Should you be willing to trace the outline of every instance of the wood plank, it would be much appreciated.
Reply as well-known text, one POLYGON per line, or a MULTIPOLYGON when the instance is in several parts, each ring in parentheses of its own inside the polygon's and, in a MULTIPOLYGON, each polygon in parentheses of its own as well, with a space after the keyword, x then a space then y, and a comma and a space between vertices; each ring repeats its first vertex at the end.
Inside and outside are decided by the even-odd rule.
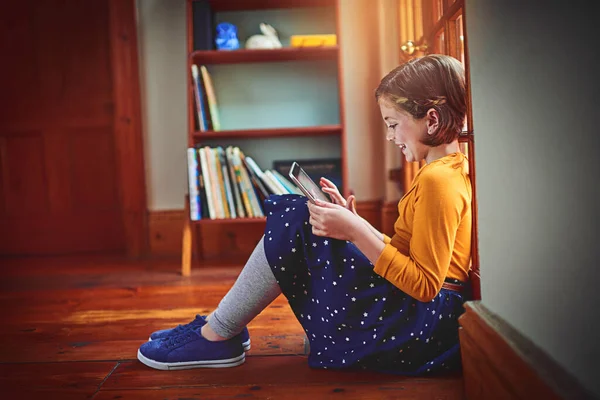
POLYGON ((270 62, 299 61, 336 59, 339 53, 339 46, 325 46, 323 47, 312 47, 298 48, 286 47, 278 49, 242 49, 227 51, 212 50, 196 51, 191 54, 191 58, 195 64, 210 64, 270 62))
POLYGON ((334 399, 338 398, 346 400, 394 399, 417 400, 460 400, 464 398, 462 390, 462 382, 458 380, 426 381, 401 380, 397 382, 388 382, 381 384, 361 384, 348 381, 337 384, 315 384, 309 383, 301 385, 255 385, 233 386, 228 387, 214 386, 194 388, 178 388, 135 390, 101 390, 93 400, 126 400, 130 399, 161 400, 166 398, 189 399, 235 399, 239 398, 250 399, 276 399, 280 400, 293 399, 334 399))
POLYGON ((345 382, 383 384, 394 382, 405 382, 410 383, 423 382, 446 381, 454 382, 461 381, 460 377, 453 376, 430 378, 410 378, 393 375, 361 371, 339 371, 310 369, 305 356, 257 356, 247 358, 245 364, 238 367, 226 369, 196 369, 177 371, 161 371, 152 369, 138 362, 122 362, 102 386, 103 390, 122 389, 157 389, 171 387, 235 386, 262 385, 329 384, 345 382))
POLYGON ((77 263, 78 257, 73 257, 72 264, 58 263, 49 258, 36 258, 32 259, 24 258, 0 258, 0 269, 5 277, 12 276, 11 280, 4 279, 0 281, 0 293, 4 293, 30 290, 35 291, 55 289, 66 290, 78 289, 90 290, 94 288, 124 288, 131 290, 145 286, 186 286, 205 283, 220 283, 232 285, 242 268, 239 262, 235 264, 212 261, 206 264, 200 269, 193 270, 192 275, 188 278, 181 277, 180 270, 177 260, 148 260, 143 263, 137 262, 127 262, 108 258, 95 264, 85 260, 77 263))
POLYGON ((103 381, 117 366, 117 362, 79 362, 77 363, 46 363, 24 364, 0 364, 0 384, 4 398, 19 399, 39 399, 43 398, 78 399, 88 398, 95 393, 103 381))
MULTIPOLYGON (((113 79, 109 66, 108 1, 84 2, 73 0, 25 2, 4 8, 0 16, 0 30, 2 37, 12 37, 0 42, 0 52, 11 55, 0 67, 0 75, 10 77, 4 85, 0 120, 3 152, 1 203, 6 210, 0 219, 0 255, 51 254, 91 251, 121 251, 124 247, 123 224, 117 190, 119 180, 114 167, 115 154, 112 105, 113 79)), ((136 150, 141 154, 143 148, 139 145, 136 150)), ((118 88, 131 84, 126 82, 118 88)))
MULTIPOLYGON (((178 322, 166 323, 161 320, 140 320, 131 322, 94 324, 68 325, 58 323, 52 324, 17 324, 5 325, 0 336, 0 340, 5 340, 9 343, 13 340, 20 340, 29 342, 33 344, 55 341, 60 342, 84 342, 89 341, 98 342, 116 340, 146 340, 152 331, 176 326, 178 322)), ((261 314, 247 326, 252 339, 262 336, 303 335, 301 325, 290 318, 274 318, 261 314), (276 333, 272 327, 277 324, 276 333)))
POLYGON ((210 0, 213 11, 217 12, 230 11, 253 10, 268 9, 273 8, 277 9, 282 8, 293 8, 316 7, 334 6, 336 0, 288 0, 284 1, 278 0, 247 0, 243 1, 235 0, 210 0))
POLYGON ((0 339, 0 386, 8 398, 29 399, 69 399, 164 398, 296 398, 342 396, 349 398, 435 398, 454 399, 463 398, 461 375, 432 378, 408 378, 383 374, 309 369, 307 362, 307 344, 304 332, 282 295, 248 325, 253 345, 243 366, 225 370, 196 369, 176 372, 158 371, 141 364, 136 358, 139 345, 146 341, 150 332, 190 321, 196 313, 206 313, 212 310, 236 279, 241 266, 200 268, 187 279, 179 275, 178 260, 166 261, 133 262, 111 257, 91 258, 90 257, 11 259, 7 263, 9 270, 0 284, 0 306, 5 311, 0 339))
MULTIPOLYGON (((68 338, 55 339, 51 338, 38 342, 28 341, 26 346, 17 346, 13 343, 0 347, 0 362, 7 363, 18 363, 84 361, 113 361, 136 360, 138 347, 148 340, 149 331, 145 338, 133 340, 118 340, 96 341, 92 338, 88 341, 79 341, 68 338)), ((252 348, 247 356, 251 357, 257 355, 265 356, 282 355, 304 355, 306 351, 305 336, 298 334, 281 334, 283 335, 251 336, 252 348)))
POLYGON ((309 126, 303 127, 281 128, 249 129, 235 130, 211 131, 194 132, 194 140, 199 141, 204 141, 209 139, 256 138, 279 137, 321 136, 339 135, 342 130, 341 125, 326 125, 322 126, 309 126))
POLYGON ((147 207, 144 158, 144 149, 141 123, 142 117, 140 92, 137 37, 137 10, 135 0, 108 0, 109 16, 110 57, 113 82, 114 125, 117 168, 120 186, 121 208, 127 254, 132 257, 139 257, 147 252, 146 230, 147 222, 147 207))

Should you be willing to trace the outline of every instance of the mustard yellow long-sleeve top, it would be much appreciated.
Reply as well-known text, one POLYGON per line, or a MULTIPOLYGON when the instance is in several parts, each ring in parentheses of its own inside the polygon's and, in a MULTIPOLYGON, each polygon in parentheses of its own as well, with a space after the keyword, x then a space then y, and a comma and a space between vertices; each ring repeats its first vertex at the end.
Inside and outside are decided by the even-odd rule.
POLYGON ((375 264, 374 271, 414 298, 423 302, 430 301, 437 295, 446 277, 467 281, 470 262, 471 238, 471 207, 472 191, 468 171, 468 161, 462 153, 453 153, 423 166, 417 174, 411 187, 398 204, 399 217, 394 226, 395 233, 392 238, 384 235, 385 247, 375 264))

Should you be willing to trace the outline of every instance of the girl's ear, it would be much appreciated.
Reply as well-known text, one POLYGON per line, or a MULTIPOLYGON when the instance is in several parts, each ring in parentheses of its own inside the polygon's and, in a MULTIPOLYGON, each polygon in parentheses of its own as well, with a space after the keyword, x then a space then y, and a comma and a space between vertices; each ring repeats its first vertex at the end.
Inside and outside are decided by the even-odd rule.
POLYGON ((427 112, 426 116, 427 120, 427 131, 428 135, 431 135, 438 131, 439 123, 439 113, 434 108, 430 108, 427 112))

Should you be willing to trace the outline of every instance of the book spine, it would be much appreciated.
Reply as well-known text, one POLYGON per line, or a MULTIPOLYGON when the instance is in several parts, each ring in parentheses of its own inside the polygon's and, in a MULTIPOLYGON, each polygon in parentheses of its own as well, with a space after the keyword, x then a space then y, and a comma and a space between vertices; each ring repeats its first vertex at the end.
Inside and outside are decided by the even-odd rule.
POLYGON ((208 160, 208 156, 205 148, 199 149, 201 164, 205 187, 208 206, 209 214, 209 219, 216 219, 216 214, 213 195, 212 190, 212 184, 210 174, 209 164, 208 160))
POLYGON ((233 163, 231 151, 232 151, 231 145, 226 149, 225 153, 227 161, 231 179, 233 189, 234 193, 234 197, 236 205, 237 214, 242 218, 246 216, 242 202, 239 185, 237 181, 234 164, 233 163))
POLYGON ((217 101, 211 77, 206 67, 203 64, 200 68, 205 85, 206 89, 208 104, 212 121, 213 131, 220 131, 221 127, 218 109, 217 101))
POLYGON ((242 169, 241 168, 243 180, 245 181, 246 189, 248 193, 249 200, 253 210, 253 214, 257 217, 261 217, 264 216, 262 209, 259 203, 258 196, 255 190, 250 177, 247 169, 241 163, 242 169))
POLYGON ((302 194, 302 192, 292 183, 276 170, 271 170, 271 172, 286 189, 289 193, 294 194, 302 194))
POLYGON ((200 198, 199 203, 200 205, 199 210, 201 218, 209 218, 209 214, 208 203, 206 193, 205 183, 204 176, 204 170, 202 166, 200 148, 195 149, 198 162, 198 178, 199 196, 200 198))
POLYGON ((253 217, 257 217, 262 216, 262 211, 259 206, 256 197, 253 187, 247 172, 241 161, 240 152, 239 148, 236 147, 234 150, 235 161, 239 168, 240 172, 243 190, 248 200, 248 205, 250 208, 253 217))
POLYGON ((225 156, 222 146, 217 149, 222 171, 223 181, 224 179, 225 192, 230 215, 230 218, 237 218, 236 208, 235 208, 233 196, 233 190, 229 178, 229 174, 228 167, 225 156))
POLYGON ((232 150, 232 158, 236 175, 236 179, 239 186, 242 199, 246 212, 247 217, 254 217, 253 211, 243 178, 241 168, 241 162, 238 155, 236 151, 237 147, 232 150))
POLYGON ((194 148, 188 148, 187 151, 188 180, 189 200, 190 216, 189 216, 192 221, 196 221, 201 218, 200 213, 199 199, 198 178, 198 164, 196 156, 196 152, 194 148))
POLYGON ((270 189, 274 194, 278 195, 285 194, 284 191, 283 193, 270 176, 270 175, 266 173, 267 171, 263 174, 263 179, 265 183, 270 189))
POLYGON ((194 95, 196 103, 198 123, 199 123, 199 131, 207 131, 206 111, 204 105, 204 96, 202 88, 202 84, 200 81, 198 65, 193 64, 191 67, 194 84, 194 95))
POLYGON ((215 155, 215 149, 209 147, 208 151, 210 155, 210 167, 212 171, 211 178, 214 178, 213 192, 217 195, 215 197, 217 214, 218 218, 223 219, 225 218, 225 212, 222 194, 221 187, 221 182, 219 178, 219 170, 217 166, 217 161, 215 155))
POLYGON ((218 182, 220 194, 220 199, 221 205, 223 212, 223 218, 229 219, 231 216, 228 203, 227 202, 227 197, 226 192, 225 181, 223 176, 223 172, 220 159, 218 152, 218 148, 213 148, 212 150, 218 182))
POLYGON ((289 193, 286 188, 282 185, 270 170, 266 170, 265 173, 276 187, 280 193, 281 194, 289 194, 289 193))
POLYGON ((240 152, 241 157, 243 162, 247 169, 261 201, 260 200, 261 205, 269 196, 269 193, 263 184, 258 173, 256 172, 261 172, 257 165, 252 161, 252 166, 249 162, 251 159, 243 154, 243 152, 240 152), (256 170, 253 168, 256 167, 256 170))

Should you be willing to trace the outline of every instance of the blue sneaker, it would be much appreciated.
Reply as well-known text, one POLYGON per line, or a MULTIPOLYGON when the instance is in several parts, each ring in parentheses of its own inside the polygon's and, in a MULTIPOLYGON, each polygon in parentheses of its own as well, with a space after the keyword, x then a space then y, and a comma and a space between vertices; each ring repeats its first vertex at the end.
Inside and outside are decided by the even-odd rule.
MULTIPOLYGON (((203 327, 206 323, 206 316, 196 315, 196 318, 189 323, 184 325, 179 325, 174 328, 156 331, 150 335, 149 341, 160 339, 164 339, 170 336, 180 334, 184 332, 189 329, 196 327, 203 327)), ((241 340, 244 351, 249 351, 251 347, 251 342, 248 330, 245 326, 244 329, 235 337, 241 340)))
POLYGON ((149 341, 140 346, 137 356, 139 361, 152 368, 163 370, 174 370, 196 368, 225 368, 238 366, 245 362, 245 353, 239 340, 235 338, 228 340, 215 342, 209 341, 200 334, 201 327, 195 326, 182 333, 159 340, 149 341))

